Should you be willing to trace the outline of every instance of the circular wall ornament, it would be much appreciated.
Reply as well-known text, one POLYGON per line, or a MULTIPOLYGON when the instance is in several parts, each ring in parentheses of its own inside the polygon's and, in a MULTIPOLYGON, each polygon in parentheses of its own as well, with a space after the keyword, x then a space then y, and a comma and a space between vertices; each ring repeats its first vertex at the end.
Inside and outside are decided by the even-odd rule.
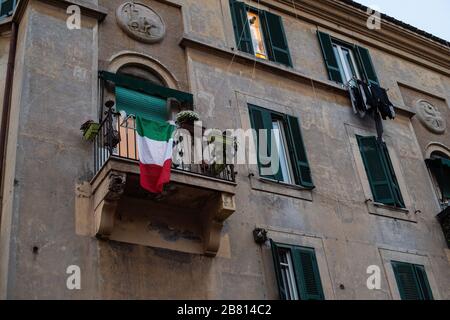
POLYGON ((117 20, 119 25, 123 30, 126 33, 131 37, 139 41, 147 43, 155 43, 161 41, 165 35, 166 29, 163 19, 151 8, 143 4, 130 1, 123 4, 117 9, 116 14, 117 20))
POLYGON ((433 105, 429 102, 422 99, 417 101, 416 106, 417 114, 420 121, 428 130, 434 133, 439 134, 443 134, 446 129, 446 122, 442 115, 438 109, 438 108, 433 105))

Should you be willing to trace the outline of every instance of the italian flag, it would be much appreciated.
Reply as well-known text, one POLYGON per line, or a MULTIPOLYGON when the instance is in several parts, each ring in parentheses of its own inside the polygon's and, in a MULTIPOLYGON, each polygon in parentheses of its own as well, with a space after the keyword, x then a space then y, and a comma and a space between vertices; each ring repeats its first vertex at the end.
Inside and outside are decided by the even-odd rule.
POLYGON ((173 140, 173 135, 175 131, 175 126, 165 122, 160 122, 136 116, 137 143, 140 165, 140 183, 143 188, 152 193, 162 193, 164 184, 170 182, 170 177, 172 162, 173 140))

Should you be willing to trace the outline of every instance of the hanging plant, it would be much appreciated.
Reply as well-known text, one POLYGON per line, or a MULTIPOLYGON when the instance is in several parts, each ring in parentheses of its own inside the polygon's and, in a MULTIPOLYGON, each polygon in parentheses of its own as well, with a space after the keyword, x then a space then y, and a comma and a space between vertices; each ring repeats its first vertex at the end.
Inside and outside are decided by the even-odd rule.
POLYGON ((87 141, 93 141, 95 137, 96 137, 98 133, 100 128, 100 124, 91 120, 90 120, 86 122, 80 127, 80 129, 83 133, 83 138, 87 141))

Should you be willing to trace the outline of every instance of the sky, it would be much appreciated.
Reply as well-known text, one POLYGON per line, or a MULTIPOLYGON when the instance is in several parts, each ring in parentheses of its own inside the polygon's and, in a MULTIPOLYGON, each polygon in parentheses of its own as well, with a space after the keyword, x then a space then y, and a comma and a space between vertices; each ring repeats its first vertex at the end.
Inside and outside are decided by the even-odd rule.
POLYGON ((450 0, 354 0, 357 2, 373 8, 404 22, 444 39, 450 42, 450 0))

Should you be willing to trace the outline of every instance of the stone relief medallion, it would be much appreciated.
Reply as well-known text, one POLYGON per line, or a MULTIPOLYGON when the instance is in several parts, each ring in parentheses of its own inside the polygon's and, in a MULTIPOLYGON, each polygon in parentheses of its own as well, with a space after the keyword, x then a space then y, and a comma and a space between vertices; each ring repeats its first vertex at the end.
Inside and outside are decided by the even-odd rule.
POLYGON ((133 1, 129 1, 121 5, 117 10, 116 15, 118 23, 123 30, 131 37, 139 41, 147 43, 155 43, 161 41, 165 35, 166 29, 164 21, 154 10, 147 6, 133 1))
POLYGON ((416 106, 417 114, 419 119, 424 126, 429 130, 434 133, 439 134, 443 134, 446 129, 446 122, 437 107, 436 107, 429 102, 421 99, 417 101, 416 106))

